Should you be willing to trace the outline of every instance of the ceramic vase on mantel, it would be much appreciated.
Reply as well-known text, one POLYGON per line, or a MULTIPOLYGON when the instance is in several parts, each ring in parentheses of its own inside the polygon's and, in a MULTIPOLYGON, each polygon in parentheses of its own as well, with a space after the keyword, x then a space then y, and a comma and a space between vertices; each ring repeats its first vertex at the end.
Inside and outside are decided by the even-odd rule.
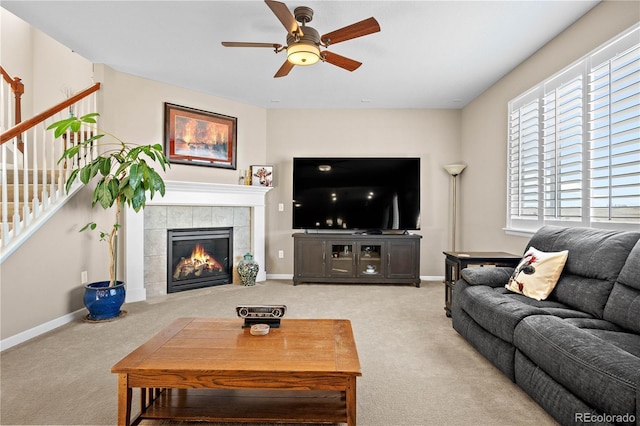
POLYGON ((256 277, 259 269, 258 263, 253 260, 252 254, 246 253, 241 261, 238 263, 237 268, 242 284, 246 286, 251 286, 255 285, 256 281, 256 277))

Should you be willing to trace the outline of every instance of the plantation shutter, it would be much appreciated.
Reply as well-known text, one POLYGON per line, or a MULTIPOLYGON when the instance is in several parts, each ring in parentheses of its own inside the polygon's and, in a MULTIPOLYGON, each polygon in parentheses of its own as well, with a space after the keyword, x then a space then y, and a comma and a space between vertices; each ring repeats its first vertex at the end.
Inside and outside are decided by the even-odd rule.
POLYGON ((520 100, 521 106, 514 106, 510 115, 509 130, 509 174, 508 187, 509 197, 509 215, 513 220, 522 221, 521 226, 536 225, 538 218, 539 181, 538 163, 539 159, 539 102, 537 98, 530 100, 525 98, 520 100))
POLYGON ((544 221, 582 221, 583 197, 583 75, 582 71, 585 66, 576 66, 545 84, 545 92, 543 100, 543 153, 544 221))
POLYGON ((591 206, 590 212, 592 221, 601 222, 605 221, 622 222, 630 221, 640 222, 640 46, 636 45, 610 59, 603 61, 594 60, 589 75, 590 88, 589 103, 590 160, 589 167, 591 182, 590 200, 591 206))

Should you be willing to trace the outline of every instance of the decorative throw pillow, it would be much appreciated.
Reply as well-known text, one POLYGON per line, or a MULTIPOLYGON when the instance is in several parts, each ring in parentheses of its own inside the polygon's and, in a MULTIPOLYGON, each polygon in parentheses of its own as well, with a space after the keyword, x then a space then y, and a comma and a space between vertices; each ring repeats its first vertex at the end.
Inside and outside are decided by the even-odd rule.
POLYGON ((559 252, 543 252, 538 250, 531 246, 525 254, 523 258, 516 268, 508 283, 505 287, 514 292, 519 293, 537 300, 545 300, 553 290, 560 276, 566 262, 568 255, 568 251, 566 250, 559 252))

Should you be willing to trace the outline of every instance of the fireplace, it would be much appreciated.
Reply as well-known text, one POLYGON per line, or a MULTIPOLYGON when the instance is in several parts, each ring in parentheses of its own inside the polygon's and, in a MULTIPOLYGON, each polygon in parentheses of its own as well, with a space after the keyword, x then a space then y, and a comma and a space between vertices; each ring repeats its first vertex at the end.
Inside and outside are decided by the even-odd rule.
POLYGON ((233 227, 228 227, 211 228, 167 229, 167 293, 171 293, 199 288, 231 283, 232 279, 233 239, 233 227))

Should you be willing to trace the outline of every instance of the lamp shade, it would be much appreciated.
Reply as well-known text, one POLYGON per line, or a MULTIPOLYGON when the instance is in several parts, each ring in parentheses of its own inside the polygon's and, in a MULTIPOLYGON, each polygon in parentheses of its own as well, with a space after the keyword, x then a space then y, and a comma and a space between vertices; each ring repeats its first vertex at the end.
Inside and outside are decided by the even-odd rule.
POLYGON ((296 65, 312 65, 316 63, 320 60, 320 50, 316 45, 308 43, 302 42, 298 42, 298 43, 291 45, 287 48, 287 55, 288 61, 296 65))
POLYGON ((450 175, 455 176, 459 175, 466 168, 466 164, 452 164, 448 165, 445 165, 444 168, 450 175))

